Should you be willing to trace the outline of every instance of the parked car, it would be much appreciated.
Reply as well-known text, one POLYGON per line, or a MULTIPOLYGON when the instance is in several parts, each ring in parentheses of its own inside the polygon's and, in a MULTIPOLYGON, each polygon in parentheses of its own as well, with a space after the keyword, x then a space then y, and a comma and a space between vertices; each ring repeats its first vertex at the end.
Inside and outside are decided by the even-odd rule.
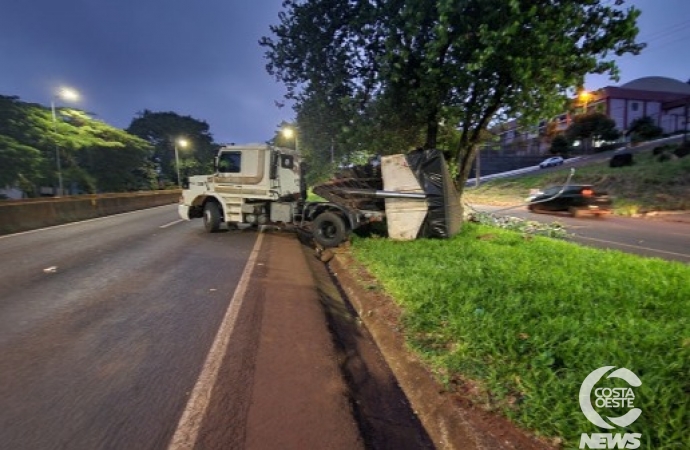
POLYGON ((611 199, 606 192, 595 190, 592 185, 570 185, 564 186, 560 185, 551 187, 538 194, 531 196, 529 201, 528 208, 532 212, 555 211, 568 211, 573 217, 577 217, 587 214, 602 216, 610 213, 612 205, 611 199))
POLYGON ((559 156, 555 156, 557 157, 552 157, 545 160, 538 165, 542 169, 554 166, 558 166, 563 164, 565 159, 559 156))

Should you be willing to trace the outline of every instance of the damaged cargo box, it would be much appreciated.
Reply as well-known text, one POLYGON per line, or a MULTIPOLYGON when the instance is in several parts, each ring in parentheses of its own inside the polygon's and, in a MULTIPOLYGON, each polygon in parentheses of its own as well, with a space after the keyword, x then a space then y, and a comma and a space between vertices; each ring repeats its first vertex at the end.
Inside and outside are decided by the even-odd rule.
POLYGON ((440 150, 416 150, 407 154, 390 155, 382 157, 380 166, 361 166, 343 171, 337 179, 313 187, 313 191, 329 201, 352 210, 365 211, 385 211, 385 215, 389 238, 397 240, 410 240, 423 237, 447 238, 453 236, 460 230, 463 214, 461 202, 452 180, 445 160, 440 150))

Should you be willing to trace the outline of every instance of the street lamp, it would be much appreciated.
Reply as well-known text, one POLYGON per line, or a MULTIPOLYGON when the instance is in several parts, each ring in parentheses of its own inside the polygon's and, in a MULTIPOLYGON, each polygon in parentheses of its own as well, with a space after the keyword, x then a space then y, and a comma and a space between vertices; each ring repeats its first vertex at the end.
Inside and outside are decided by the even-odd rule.
POLYGON ((283 136, 288 139, 292 139, 294 136, 295 146, 295 152, 299 154, 298 141, 298 134, 297 129, 298 131, 299 127, 293 126, 288 126, 290 127, 283 128, 282 131, 283 136))
POLYGON ((55 93, 51 99, 51 110, 55 140, 55 146, 56 160, 58 179, 58 195, 63 195, 63 181, 61 169, 61 163, 59 147, 57 136, 57 127, 56 106, 55 104, 57 99, 61 99, 67 101, 78 101, 79 95, 77 91, 66 87, 62 87, 55 93))
POLYGON ((178 188, 182 188, 181 184, 180 169, 179 160, 178 147, 186 148, 190 144, 187 140, 183 138, 178 138, 174 140, 175 159, 176 163, 177 181, 178 188))
POLYGON ((585 90, 582 90, 579 95, 579 99, 583 102, 584 106, 584 112, 586 115, 587 111, 588 103, 592 95, 591 93, 585 90))

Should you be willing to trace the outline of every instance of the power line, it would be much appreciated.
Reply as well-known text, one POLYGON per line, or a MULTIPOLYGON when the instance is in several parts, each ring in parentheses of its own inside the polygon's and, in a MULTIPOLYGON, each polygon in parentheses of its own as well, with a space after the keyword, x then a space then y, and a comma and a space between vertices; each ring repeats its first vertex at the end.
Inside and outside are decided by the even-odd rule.
POLYGON ((668 35, 672 35, 678 32, 685 31, 687 26, 690 25, 690 19, 688 19, 671 26, 659 31, 655 31, 648 34, 644 34, 640 35, 640 40, 648 40, 650 41, 659 39, 667 36, 668 35))

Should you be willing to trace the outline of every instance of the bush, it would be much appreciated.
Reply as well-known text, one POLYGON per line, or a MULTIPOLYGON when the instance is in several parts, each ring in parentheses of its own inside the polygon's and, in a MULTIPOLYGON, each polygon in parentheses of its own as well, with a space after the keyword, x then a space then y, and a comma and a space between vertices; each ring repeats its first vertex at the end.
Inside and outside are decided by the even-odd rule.
POLYGON ((663 145, 655 147, 652 151, 653 155, 657 156, 673 149, 677 146, 669 144, 668 144, 664 145, 663 145))
POLYGON ((679 158, 682 158, 690 154, 690 142, 686 142, 678 147, 673 153, 679 158))
POLYGON ((670 154, 665 152, 659 155, 657 159, 660 162, 665 162, 677 158, 674 154, 670 154))
POLYGON ((571 150, 571 144, 569 140, 562 134, 558 134, 553 138, 550 149, 550 153, 557 155, 566 156, 570 154, 571 150))
POLYGON ((632 153, 622 153, 613 156, 608 164, 612 168, 630 166, 634 164, 633 155, 632 153))
POLYGON ((628 132, 633 142, 641 142, 661 137, 663 133, 663 129, 656 124, 654 120, 648 116, 644 116, 633 121, 630 125, 628 132))

